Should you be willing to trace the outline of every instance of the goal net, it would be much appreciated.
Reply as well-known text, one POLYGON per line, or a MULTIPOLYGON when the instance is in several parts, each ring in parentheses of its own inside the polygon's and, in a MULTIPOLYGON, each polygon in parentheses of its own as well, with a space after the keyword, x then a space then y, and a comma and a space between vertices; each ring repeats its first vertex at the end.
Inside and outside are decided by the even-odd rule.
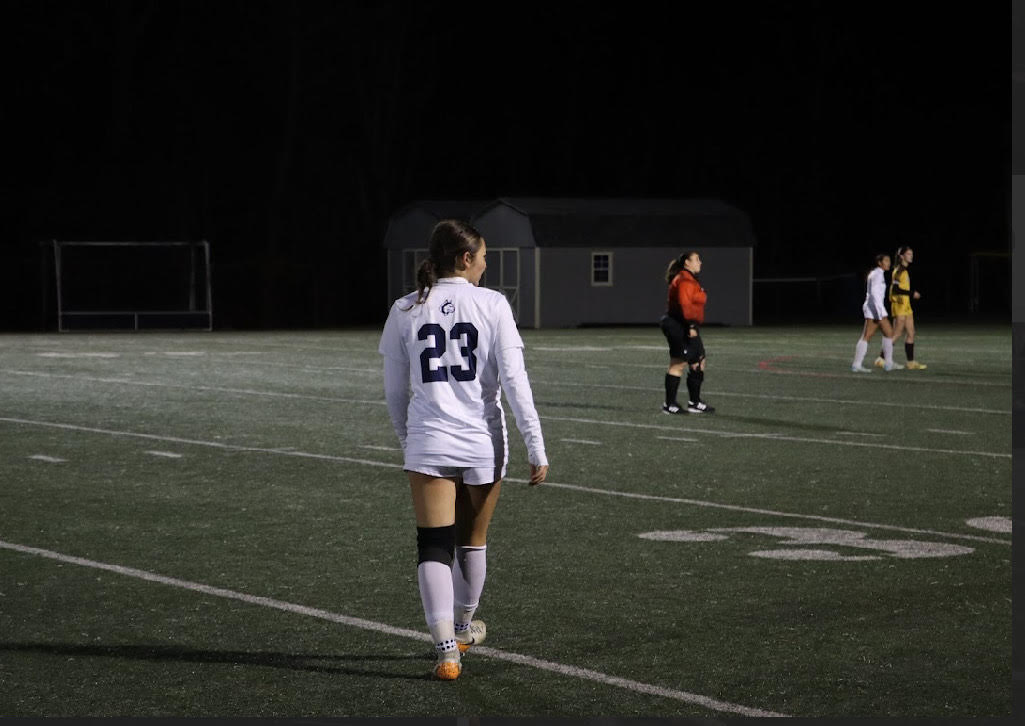
POLYGON ((76 330, 212 329, 211 285, 209 244, 205 240, 196 242, 178 241, 114 242, 53 240, 56 281, 58 331, 76 330))

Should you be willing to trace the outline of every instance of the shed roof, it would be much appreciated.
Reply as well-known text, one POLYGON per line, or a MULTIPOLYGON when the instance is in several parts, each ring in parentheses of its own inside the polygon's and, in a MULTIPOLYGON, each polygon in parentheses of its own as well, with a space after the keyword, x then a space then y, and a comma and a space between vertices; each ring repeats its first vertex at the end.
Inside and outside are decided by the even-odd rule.
POLYGON ((390 217, 383 244, 387 249, 424 248, 435 223, 440 219, 453 218, 465 220, 478 227, 492 246, 547 247, 599 246, 604 247, 706 247, 711 246, 754 247, 755 239, 749 219, 743 211, 721 200, 709 198, 684 199, 503 197, 492 200, 416 200, 402 207, 390 217))
POLYGON ((719 199, 546 198, 530 197, 503 197, 492 202, 478 212, 471 221, 476 224, 496 215, 503 208, 522 215, 529 223, 533 245, 542 247, 583 246, 664 246, 675 247, 730 246, 755 246, 755 239, 749 219, 743 211, 719 199))
POLYGON ((457 219, 468 221, 480 210, 488 204, 490 200, 416 200, 405 205, 390 216, 382 245, 388 249, 417 248, 425 247, 430 234, 435 224, 442 219, 457 219))

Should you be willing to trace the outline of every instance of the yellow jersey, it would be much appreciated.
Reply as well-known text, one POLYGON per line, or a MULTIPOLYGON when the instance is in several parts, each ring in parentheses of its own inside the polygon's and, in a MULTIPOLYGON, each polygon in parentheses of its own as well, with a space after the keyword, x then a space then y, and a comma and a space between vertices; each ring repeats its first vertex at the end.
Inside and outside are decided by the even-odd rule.
POLYGON ((891 283, 889 297, 891 312, 891 316, 907 316, 912 315, 911 301, 912 291, 910 285, 910 276, 908 270, 905 268, 893 273, 891 283))

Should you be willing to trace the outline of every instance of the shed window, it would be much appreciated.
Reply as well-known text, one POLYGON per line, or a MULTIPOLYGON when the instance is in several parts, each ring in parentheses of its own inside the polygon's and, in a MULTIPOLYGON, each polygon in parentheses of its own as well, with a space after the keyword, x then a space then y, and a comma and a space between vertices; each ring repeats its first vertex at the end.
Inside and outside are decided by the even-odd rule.
POLYGON ((613 252, 593 252, 591 255, 591 282, 592 286, 612 286, 613 282, 612 272, 613 264, 613 252))

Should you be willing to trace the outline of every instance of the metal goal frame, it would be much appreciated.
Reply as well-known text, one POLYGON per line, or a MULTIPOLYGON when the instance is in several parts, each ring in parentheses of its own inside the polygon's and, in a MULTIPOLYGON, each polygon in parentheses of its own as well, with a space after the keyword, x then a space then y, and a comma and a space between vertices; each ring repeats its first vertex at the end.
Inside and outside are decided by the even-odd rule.
POLYGON ((209 244, 207 240, 193 241, 72 241, 52 239, 56 282, 58 332, 69 332, 65 321, 69 318, 90 316, 111 318, 131 317, 132 329, 137 333, 147 320, 179 316, 197 317, 200 321, 205 320, 205 326, 196 329, 212 331, 212 292, 209 244), (62 247, 191 247, 189 278, 189 305, 188 309, 170 310, 65 310, 62 280, 63 270, 61 253, 62 247), (203 260, 203 281, 197 280, 196 252, 201 252, 203 260), (197 290, 201 286, 205 291, 203 307, 197 305, 197 290))

